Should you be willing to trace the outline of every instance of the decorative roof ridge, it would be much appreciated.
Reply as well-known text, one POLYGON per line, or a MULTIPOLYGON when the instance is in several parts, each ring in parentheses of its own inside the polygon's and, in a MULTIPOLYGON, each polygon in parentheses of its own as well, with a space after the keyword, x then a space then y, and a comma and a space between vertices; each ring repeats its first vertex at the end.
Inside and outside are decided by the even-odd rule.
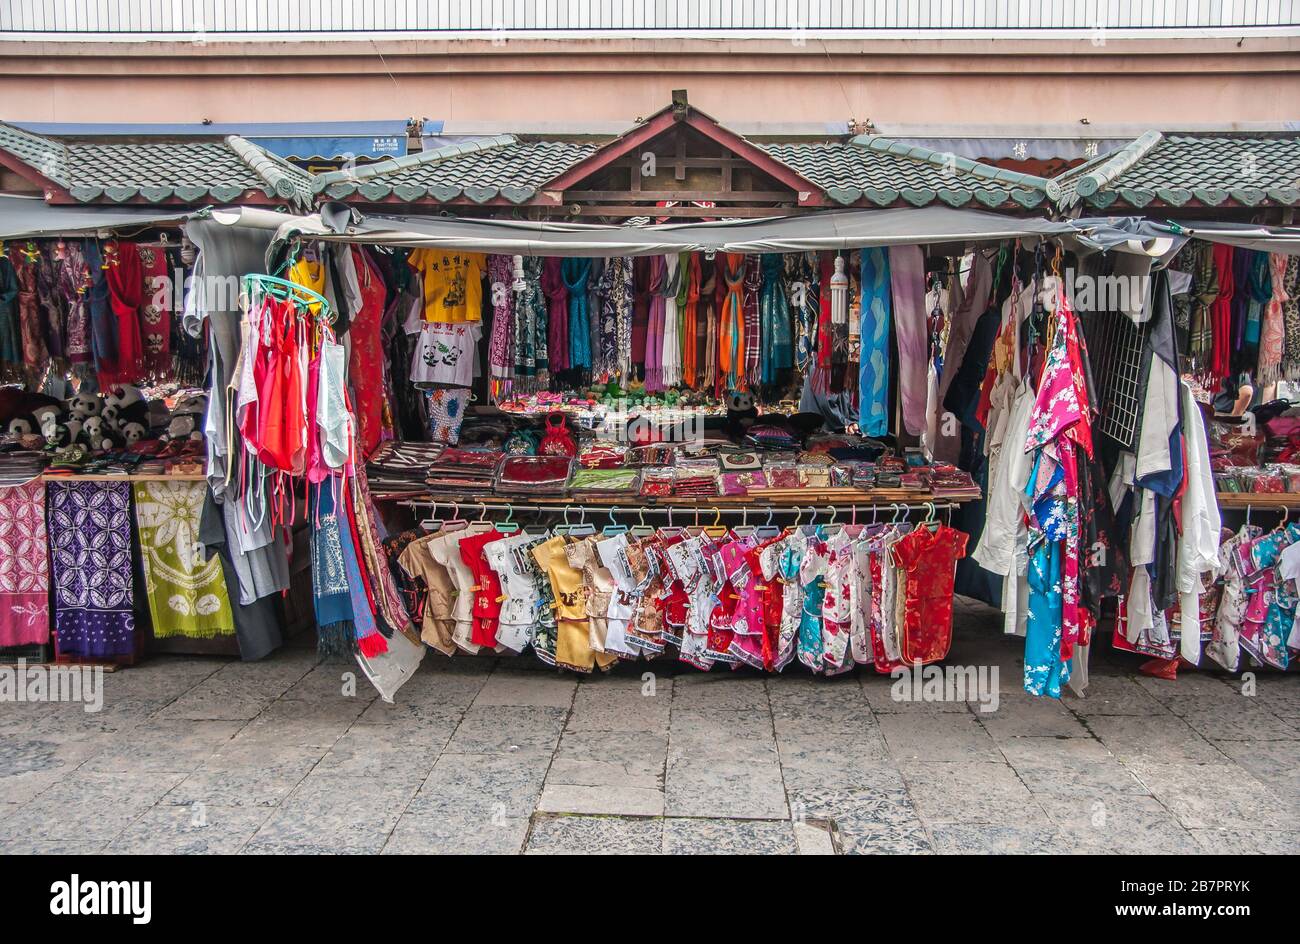
MULTIPOLYGON (((1155 130, 1148 130, 1133 141, 1114 152, 1088 170, 1074 178, 1074 191, 1077 197, 1089 197, 1128 170, 1149 153, 1164 139, 1164 134, 1155 130)), ((1055 200, 1061 198, 1060 177, 1051 182, 1056 185, 1055 192, 1049 194, 1055 200)))
POLYGON ((300 188, 299 181, 310 186, 308 173, 281 159, 252 142, 238 135, 230 135, 224 139, 226 144, 245 165, 265 181, 268 187, 279 197, 302 204, 308 203, 300 188), (295 182, 296 175, 299 182, 295 182))
POLYGON ((1036 175, 986 164, 958 155, 904 142, 884 135, 860 134, 849 139, 849 145, 930 163, 945 168, 951 168, 1007 186, 1021 186, 1047 193, 1051 180, 1036 175))
POLYGON ((475 140, 448 144, 432 149, 396 157, 388 157, 372 163, 342 170, 325 172, 314 176, 313 193, 320 193, 335 183, 354 183, 389 174, 414 166, 437 163, 458 156, 486 151, 518 143, 518 138, 512 134, 501 134, 475 140))

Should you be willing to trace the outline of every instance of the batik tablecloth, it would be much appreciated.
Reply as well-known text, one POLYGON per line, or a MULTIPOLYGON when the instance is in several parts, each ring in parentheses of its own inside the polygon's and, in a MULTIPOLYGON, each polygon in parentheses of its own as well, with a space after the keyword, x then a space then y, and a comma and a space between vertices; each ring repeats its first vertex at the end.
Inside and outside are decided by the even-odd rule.
POLYGON ((161 638, 179 636, 206 638, 234 633, 234 624, 220 558, 217 554, 205 558, 205 550, 199 538, 199 524, 207 483, 186 481, 174 482, 151 481, 135 483, 136 519, 154 637, 161 638))
POLYGON ((129 483, 123 482, 84 481, 50 483, 47 490, 48 522, 54 590, 55 627, 60 654, 92 658, 129 655, 134 653, 133 585, 129 483))
POLYGON ((49 637, 48 587, 49 583, 49 557, 46 538, 45 513, 45 486, 40 480, 0 489, 0 646, 16 646, 46 643, 49 637))

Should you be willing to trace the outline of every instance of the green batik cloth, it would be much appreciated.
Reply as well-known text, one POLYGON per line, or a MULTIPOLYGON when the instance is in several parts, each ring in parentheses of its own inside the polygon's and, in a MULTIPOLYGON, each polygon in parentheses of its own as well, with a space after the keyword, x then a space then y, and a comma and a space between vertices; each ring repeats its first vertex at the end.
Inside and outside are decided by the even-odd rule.
POLYGON ((206 489, 206 482, 169 481, 135 483, 136 520, 144 567, 145 582, 155 638, 179 636, 206 638, 234 633, 233 617, 219 555, 207 558, 199 537, 200 516, 206 489))

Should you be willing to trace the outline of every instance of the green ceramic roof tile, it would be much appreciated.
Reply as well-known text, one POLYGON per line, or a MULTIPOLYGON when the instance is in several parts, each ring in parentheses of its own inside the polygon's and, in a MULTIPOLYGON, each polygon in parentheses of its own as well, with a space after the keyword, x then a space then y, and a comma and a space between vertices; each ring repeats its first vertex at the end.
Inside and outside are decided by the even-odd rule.
POLYGON ((150 202, 229 202, 254 189, 276 200, 310 205, 311 175, 241 138, 232 136, 224 140, 66 141, 37 135, 0 123, 0 147, 80 201, 108 200, 120 202, 142 197, 150 202))
POLYGON ((862 135, 846 143, 783 143, 762 145, 769 154, 824 189, 833 200, 843 205, 865 203, 877 206, 905 205, 922 206, 940 202, 955 207, 971 206, 998 207, 1013 203, 1030 208, 1045 201, 1047 180, 1035 176, 986 165, 964 158, 882 137, 862 135))
POLYGON ((1182 207, 1193 202, 1208 206, 1300 206, 1300 136, 1161 134, 1152 130, 1114 152, 1063 173, 1051 182, 1051 197, 1065 209, 1083 201, 1093 208, 1109 208, 1120 204, 1139 209, 1155 203, 1182 207))
POLYGON ((540 187, 598 149, 596 144, 558 141, 521 141, 512 135, 501 135, 470 142, 458 143, 358 168, 318 175, 315 190, 337 199, 358 192, 367 200, 379 200, 392 195, 409 202, 428 196, 439 203, 464 199, 482 204, 500 197, 516 205, 532 199, 540 187))

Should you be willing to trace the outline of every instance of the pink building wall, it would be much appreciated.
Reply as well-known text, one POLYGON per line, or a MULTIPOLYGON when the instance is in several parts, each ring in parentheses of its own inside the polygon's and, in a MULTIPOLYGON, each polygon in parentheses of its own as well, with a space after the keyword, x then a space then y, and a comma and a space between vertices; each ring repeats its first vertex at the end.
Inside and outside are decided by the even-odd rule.
POLYGON ((240 43, 0 42, 0 120, 146 122, 340 120, 423 117, 454 121, 555 122, 628 121, 664 106, 673 88, 688 88, 691 102, 724 122, 802 122, 862 120, 896 124, 1071 124, 1086 118, 1092 124, 1127 124, 1166 128, 1205 123, 1274 122, 1300 118, 1300 37, 1225 39, 1111 39, 1098 46, 1088 39, 824 40, 809 37, 802 46, 783 40, 628 39, 512 40, 498 46, 487 40, 240 43))

